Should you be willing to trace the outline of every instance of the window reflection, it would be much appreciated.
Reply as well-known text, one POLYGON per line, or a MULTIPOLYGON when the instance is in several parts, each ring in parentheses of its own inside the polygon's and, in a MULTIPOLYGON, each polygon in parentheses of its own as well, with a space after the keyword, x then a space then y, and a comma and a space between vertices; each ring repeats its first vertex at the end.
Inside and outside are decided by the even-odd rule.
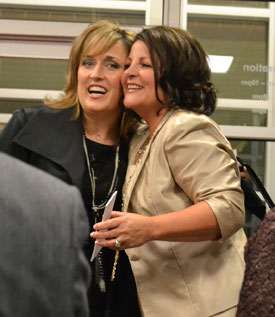
POLYGON ((25 100, 19 99, 21 100, 15 99, 2 99, 1 97, 0 101, 1 105, 1 113, 10 114, 8 113, 13 113, 15 110, 20 109, 26 107, 34 107, 41 106, 43 102, 41 101, 25 100))
POLYGON ((65 82, 65 74, 67 65, 67 61, 61 60, 33 59, 15 58, 11 58, 1 57, 0 60, 1 69, 0 86, 2 88, 29 89, 54 90, 59 90, 63 89, 65 82))
POLYGON ((265 109, 238 109, 234 110, 230 109, 217 108, 213 114, 212 117, 219 125, 225 125, 248 126, 253 126, 266 127, 267 125, 267 121, 268 111, 265 109))
POLYGON ((74 10, 60 10, 56 9, 49 10, 32 8, 8 7, 0 7, 0 18, 3 19, 28 20, 38 21, 61 22, 88 23, 93 23, 99 20, 108 20, 112 22, 118 22, 119 24, 126 25, 139 26, 145 24, 145 12, 141 11, 135 11, 103 9, 86 8, 84 9, 79 8, 74 10))
POLYGON ((267 54, 268 46, 267 48, 268 23, 264 21, 246 20, 246 21, 216 18, 205 18, 194 16, 189 16, 187 28, 191 32, 199 39, 209 55, 233 57, 231 65, 227 72, 223 73, 212 73, 212 81, 216 84, 218 91, 218 97, 223 98, 262 100, 268 100, 267 89, 269 85, 269 76, 272 72, 268 68, 267 54))
POLYGON ((233 0, 189 0, 188 1, 189 4, 209 5, 229 6, 242 7, 249 7, 264 8, 268 7, 268 2, 260 1, 247 1, 239 0, 241 1, 233 0))

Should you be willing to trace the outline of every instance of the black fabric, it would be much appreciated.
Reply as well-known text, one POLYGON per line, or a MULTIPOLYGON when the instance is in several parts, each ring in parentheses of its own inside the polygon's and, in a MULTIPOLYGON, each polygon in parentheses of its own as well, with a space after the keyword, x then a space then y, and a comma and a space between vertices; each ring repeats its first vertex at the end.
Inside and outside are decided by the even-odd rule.
POLYGON ((241 165, 240 168, 241 171, 244 168, 242 167, 246 167, 247 171, 247 172, 259 191, 260 191, 263 197, 263 198, 268 205, 270 209, 274 209, 275 205, 272 199, 266 190, 263 184, 260 179, 257 175, 253 168, 248 164, 243 162, 243 161, 241 158, 237 157, 237 159, 241 165))
POLYGON ((81 189, 82 182, 85 166, 85 159, 82 142, 83 129, 81 119, 72 121, 73 109, 57 110, 44 106, 42 107, 16 110, 11 119, 0 134, 0 150, 30 164, 39 168, 60 179, 81 189))
POLYGON ((264 203, 260 198, 256 192, 253 187, 253 181, 263 196, 267 203, 269 203, 269 199, 273 205, 270 206, 270 208, 274 208, 274 204, 265 189, 262 183, 255 172, 250 165, 244 163, 240 157, 237 157, 237 159, 240 164, 240 171, 244 171, 243 170, 245 166, 247 170, 247 174, 250 176, 250 180, 241 178, 241 186, 244 192, 245 206, 246 212, 253 214, 262 221, 266 213, 266 207, 264 203))
MULTIPOLYGON (((116 147, 100 144, 87 139, 86 142, 91 167, 93 168, 96 180, 96 192, 95 203, 98 205, 105 201, 111 184, 114 172, 115 166, 116 147)), ((128 161, 128 147, 126 143, 121 142, 119 153, 118 180, 115 188, 118 192, 114 207, 115 210, 119 211, 121 210, 122 196, 122 188, 126 172, 128 161)), ((92 195, 91 182, 89 177, 87 164, 86 163, 82 186, 83 197, 87 210, 89 210, 89 217, 91 228, 94 224, 94 215, 91 209, 92 201, 92 195)), ((101 217, 104 210, 103 207, 100 211, 101 217)))
MULTIPOLYGON (((43 106, 36 108, 28 108, 17 110, 0 135, 0 151, 4 152, 36 167, 64 181, 69 184, 75 185, 80 191, 84 200, 88 214, 90 225, 92 231, 93 219, 90 214, 90 198, 91 192, 89 183, 87 166, 82 142, 83 134, 82 119, 71 120, 74 109, 56 110, 43 106)), ((99 313, 90 314, 91 317, 116 316, 124 317, 133 316, 131 317, 140 316, 137 299, 135 284, 128 258, 123 251, 118 264, 118 273, 116 277, 116 282, 112 285, 108 282, 107 289, 113 288, 110 297, 117 298, 118 295, 125 299, 115 304, 113 298, 108 298, 108 304, 109 310, 103 313, 101 305, 99 313), (110 310, 114 309, 110 316, 110 310)), ((115 207, 115 209, 120 210, 121 202, 121 190, 127 165, 127 155, 128 149, 126 143, 122 147, 121 159, 122 157, 119 185, 119 193, 115 207)), ((105 251, 103 256, 107 258, 104 262, 106 266, 106 271, 109 272, 114 256, 114 252, 109 249, 105 251)), ((92 253, 94 242, 92 238, 87 237, 87 242, 84 248, 86 256, 90 259, 92 253)), ((98 300, 106 304, 106 298, 96 298, 93 293, 89 296, 90 306, 98 300)), ((93 270, 93 263, 91 267, 93 270)))
POLYGON ((264 203, 259 197, 257 193, 255 191, 252 184, 248 181, 242 178, 241 179, 241 186, 244 192, 245 206, 246 212, 248 212, 255 215, 256 216, 262 221, 266 213, 266 207, 264 203))
MULTIPOLYGON (((93 274, 91 286, 89 291, 91 316, 102 317, 128 316, 135 317, 141 316, 139 310, 137 298, 137 293, 133 275, 127 255, 124 251, 120 251, 119 261, 118 261, 115 281, 110 281, 114 260, 115 252, 106 248, 102 248, 102 256, 105 281, 107 289, 106 293, 101 292, 96 282, 98 277, 93 274), (104 308, 108 307, 107 312, 104 308)), ((97 205, 104 201, 111 185, 115 166, 116 147, 100 144, 86 139, 86 142, 91 166, 94 170, 96 181, 96 197, 95 202, 97 205)), ((118 182, 115 189, 118 193, 113 210, 121 211, 122 195, 122 188, 125 176, 128 159, 128 145, 121 141, 119 153, 118 182)), ((87 171, 84 175, 82 190, 84 200, 88 213, 91 229, 94 223, 94 215, 91 209, 92 194, 91 187, 91 182, 87 171)), ((90 259, 95 241, 89 238, 86 245, 86 254, 90 259)), ((92 272, 95 273, 96 260, 91 263, 92 272)), ((101 218, 104 208, 100 210, 100 216, 101 218)))

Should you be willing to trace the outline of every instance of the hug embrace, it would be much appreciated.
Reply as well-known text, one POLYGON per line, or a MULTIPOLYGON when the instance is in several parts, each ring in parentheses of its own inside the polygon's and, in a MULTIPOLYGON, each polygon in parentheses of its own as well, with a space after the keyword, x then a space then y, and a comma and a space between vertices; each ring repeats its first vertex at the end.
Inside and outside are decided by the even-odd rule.
POLYGON ((215 87, 210 80, 210 72, 206 53, 196 38, 187 31, 169 27, 159 26, 145 29, 136 35, 109 22, 101 21, 92 25, 74 40, 69 61, 67 80, 63 95, 57 100, 45 100, 48 106, 37 109, 23 109, 16 112, 0 136, 0 149, 65 181, 78 187, 82 195, 88 215, 91 233, 85 244, 86 256, 90 258, 95 243, 103 248, 91 265, 92 277, 89 293, 90 316, 144 316, 148 317, 235 316, 244 272, 243 248, 246 243, 246 238, 242 228, 245 218, 243 193, 240 186, 240 177, 237 163, 230 144, 210 116, 215 111, 216 99, 215 87), (102 222, 102 214, 105 206, 114 191, 119 192, 110 220, 102 222))

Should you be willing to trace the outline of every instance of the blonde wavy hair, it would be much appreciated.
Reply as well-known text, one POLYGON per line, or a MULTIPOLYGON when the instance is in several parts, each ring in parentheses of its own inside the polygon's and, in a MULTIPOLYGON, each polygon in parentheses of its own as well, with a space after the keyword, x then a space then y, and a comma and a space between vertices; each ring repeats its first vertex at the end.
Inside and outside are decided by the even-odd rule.
MULTIPOLYGON (((88 51, 92 46, 94 54, 100 54, 105 52, 108 50, 119 41, 123 42, 128 55, 135 35, 135 33, 127 29, 123 29, 117 24, 106 21, 99 21, 87 27, 87 29, 74 39, 69 58, 66 79, 66 83, 61 96, 57 99, 46 97, 43 104, 55 109, 66 109, 75 107, 74 115, 73 115, 72 120, 78 119, 80 114, 80 105, 77 92, 77 75, 80 62, 83 57, 87 54, 88 51)), ((129 130, 129 127, 134 125, 134 115, 130 112, 125 113, 124 111, 121 120, 122 129, 121 134, 129 130)))

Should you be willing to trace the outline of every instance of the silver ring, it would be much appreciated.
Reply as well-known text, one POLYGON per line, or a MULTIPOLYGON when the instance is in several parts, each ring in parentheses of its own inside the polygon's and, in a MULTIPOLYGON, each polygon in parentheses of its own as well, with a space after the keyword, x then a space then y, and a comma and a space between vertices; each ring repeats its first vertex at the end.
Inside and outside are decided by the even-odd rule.
POLYGON ((122 244, 116 239, 115 240, 115 246, 116 248, 120 248, 122 244))

